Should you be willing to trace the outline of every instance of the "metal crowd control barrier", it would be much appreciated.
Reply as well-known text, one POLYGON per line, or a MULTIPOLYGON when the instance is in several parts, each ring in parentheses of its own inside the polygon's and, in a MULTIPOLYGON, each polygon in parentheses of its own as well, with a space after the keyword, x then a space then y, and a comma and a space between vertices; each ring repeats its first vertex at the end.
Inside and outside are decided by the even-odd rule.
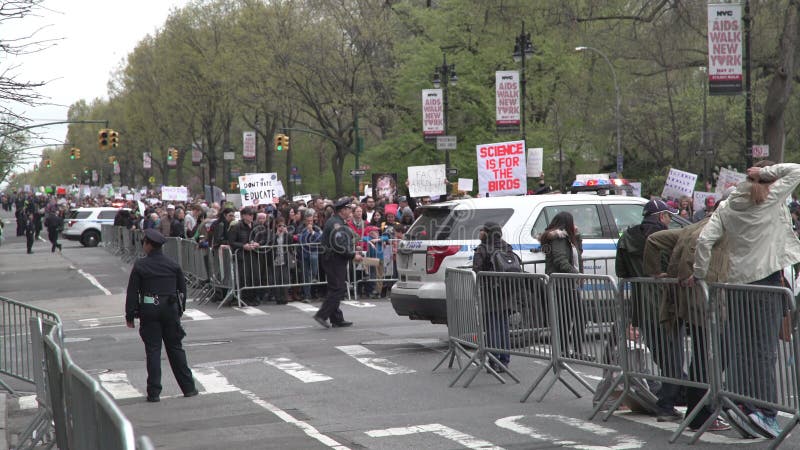
MULTIPOLYGON (((54 323, 60 323, 60 319, 57 314, 0 296, 0 373, 30 383, 35 383, 34 349, 28 337, 31 335, 30 318, 39 317, 54 323)), ((16 392, 0 378, 0 386, 12 394, 16 392)))
POLYGON ((556 381, 561 381, 577 398, 581 395, 563 377, 564 373, 570 374, 589 391, 595 393, 594 389, 585 378, 572 369, 571 365, 581 365, 594 367, 609 371, 621 371, 622 367, 603 357, 603 351, 609 343, 617 341, 617 330, 613 325, 618 315, 619 304, 617 287, 613 277, 605 275, 567 274, 555 273, 550 275, 548 282, 548 303, 550 323, 550 345, 552 356, 550 365, 537 379, 522 398, 523 403, 534 392, 551 369, 555 375, 546 386, 537 401, 542 401, 556 381))
POLYGON ((728 415, 735 414, 743 419, 743 413, 739 405, 750 411, 760 410, 765 415, 774 416, 780 411, 791 415, 790 421, 770 445, 771 449, 777 448, 800 420, 800 380, 800 333, 798 329, 798 313, 793 293, 788 289, 781 287, 722 284, 711 284, 709 288, 712 314, 712 360, 714 411, 691 441, 696 441, 724 407, 728 415))
POLYGON ((389 239, 380 241, 381 248, 379 253, 375 243, 366 243, 367 247, 364 260, 359 264, 353 264, 351 277, 354 294, 354 300, 358 300, 360 284, 366 284, 373 292, 365 293, 372 296, 381 295, 389 289, 393 283, 398 281, 395 258, 398 244, 401 239, 389 239), (382 258, 377 257, 379 254, 382 258), (368 256, 371 254, 375 256, 368 256))
POLYGON ((236 271, 236 296, 240 305, 245 304, 242 293, 263 292, 270 289, 279 291, 275 294, 280 298, 287 296, 287 289, 293 287, 321 285, 326 283, 318 279, 314 279, 313 274, 320 274, 319 259, 306 261, 302 259, 302 247, 314 246, 320 249, 319 244, 286 244, 284 245, 275 245, 261 246, 253 250, 247 250, 237 249, 234 253, 236 271))
POLYGON ((115 226, 106 224, 101 224, 101 245, 105 247, 110 253, 114 253, 115 249, 113 248, 115 243, 116 235, 115 226))
MULTIPOLYGON (((612 256, 613 257, 588 257, 582 258, 583 266, 582 273, 593 275, 611 275, 614 273, 616 257, 612 256)), ((545 274, 545 263, 544 258, 540 260, 535 260, 522 261, 523 270, 527 272, 545 274)))

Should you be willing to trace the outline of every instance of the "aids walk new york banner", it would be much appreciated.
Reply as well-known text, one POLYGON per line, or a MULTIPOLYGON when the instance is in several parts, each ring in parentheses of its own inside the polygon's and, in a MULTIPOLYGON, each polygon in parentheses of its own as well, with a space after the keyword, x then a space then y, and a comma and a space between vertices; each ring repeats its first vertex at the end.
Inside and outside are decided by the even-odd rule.
POLYGON ((515 131, 519 130, 520 124, 520 92, 519 71, 496 71, 496 126, 498 130, 507 131, 515 131))
POLYGON ((442 89, 423 89, 422 93, 423 131, 424 138, 432 138, 439 135, 444 135, 444 120, 443 97, 443 93, 442 89))

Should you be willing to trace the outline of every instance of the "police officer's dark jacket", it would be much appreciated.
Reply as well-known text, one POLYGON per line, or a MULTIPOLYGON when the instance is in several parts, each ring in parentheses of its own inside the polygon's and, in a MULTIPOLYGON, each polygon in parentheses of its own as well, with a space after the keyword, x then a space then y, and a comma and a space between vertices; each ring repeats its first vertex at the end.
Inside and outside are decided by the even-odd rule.
MULTIPOLYGON (((164 299, 173 298, 173 302, 177 298, 177 294, 181 294, 181 298, 186 298, 187 289, 183 272, 178 264, 164 255, 161 249, 154 249, 144 258, 138 259, 134 264, 130 277, 127 290, 125 311, 126 321, 131 322, 138 313, 139 309, 140 295, 154 295, 164 299)), ((169 301, 163 303, 168 306, 169 301)))
POLYGON ((231 226, 228 232, 228 243, 234 252, 237 250, 242 250, 243 246, 251 240, 251 234, 253 229, 252 225, 248 225, 242 220, 241 220, 231 226))
POLYGON ((337 255, 351 260, 355 255, 355 248, 353 232, 339 215, 332 215, 325 224, 321 238, 321 242, 323 249, 326 254, 337 255))

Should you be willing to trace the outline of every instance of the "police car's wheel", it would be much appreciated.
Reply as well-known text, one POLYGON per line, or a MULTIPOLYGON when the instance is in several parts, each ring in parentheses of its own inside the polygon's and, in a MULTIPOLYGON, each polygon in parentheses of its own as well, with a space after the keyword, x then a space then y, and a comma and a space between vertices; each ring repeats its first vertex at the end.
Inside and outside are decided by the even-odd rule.
POLYGON ((93 230, 89 230, 84 233, 81 240, 82 245, 86 247, 96 247, 100 241, 100 234, 93 230))

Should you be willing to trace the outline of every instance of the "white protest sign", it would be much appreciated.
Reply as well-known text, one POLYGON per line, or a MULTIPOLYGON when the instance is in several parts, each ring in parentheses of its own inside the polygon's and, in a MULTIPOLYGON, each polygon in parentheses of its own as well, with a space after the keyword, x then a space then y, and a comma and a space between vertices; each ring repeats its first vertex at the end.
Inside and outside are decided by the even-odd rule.
POLYGON ((575 181, 586 182, 592 180, 610 180, 610 174, 606 173, 601 173, 597 174, 576 174, 575 181))
POLYGON ((716 192, 721 194, 726 189, 731 186, 735 186, 742 182, 746 181, 746 174, 724 168, 721 168, 719 174, 717 181, 717 185, 715 191, 716 192))
POLYGON ((373 194, 373 190, 371 186, 365 186, 364 191, 364 195, 366 196, 370 196, 370 198, 373 194))
POLYGON ((447 191, 446 176, 446 171, 444 163, 439 165, 415 166, 408 167, 409 195, 412 197, 417 197, 446 195, 447 191))
POLYGON ((708 192, 702 192, 696 191, 698 192, 694 192, 693 203, 693 210, 697 211, 705 208, 705 201, 707 197, 714 197, 717 202, 721 199, 722 195, 718 193, 708 192))
POLYGON ((313 197, 309 194, 304 194, 306 195, 297 195, 293 196, 293 201, 295 202, 302 201, 306 203, 307 204, 311 202, 312 198, 313 197))
POLYGON ((525 141, 511 141, 505 142, 476 145, 478 176, 478 188, 481 193, 487 193, 492 197, 525 194, 527 189, 525 149, 525 141))
POLYGON ((473 188, 474 180, 470 178, 459 178, 458 181, 458 190, 460 191, 469 192, 473 190, 473 188))
POLYGON ((540 177, 543 171, 543 148, 529 148, 527 156, 527 166, 526 173, 527 177, 531 177, 535 178, 540 177))
MULTIPOLYGON (((282 197, 286 195, 282 181, 278 180, 276 186, 276 193, 278 198, 282 197)), ((274 199, 276 204, 278 199, 274 199)))
POLYGON ((678 199, 683 196, 691 197, 692 196, 698 175, 672 168, 671 168, 668 175, 664 188, 661 195, 662 199, 678 199))
POLYGON ((162 186, 161 191, 161 197, 162 201, 184 201, 184 202, 188 200, 188 189, 183 186, 162 186))
POLYGON ((630 182, 629 185, 631 186, 633 195, 636 197, 641 197, 642 187, 642 183, 640 182, 630 182))
MULTIPOLYGON (((269 204, 276 203, 278 198, 282 195, 278 191, 279 181, 276 173, 259 173, 255 174, 249 174, 238 177, 242 204, 244 206, 254 206, 262 204, 269 204)), ((281 191, 283 190, 281 185, 281 191)))

